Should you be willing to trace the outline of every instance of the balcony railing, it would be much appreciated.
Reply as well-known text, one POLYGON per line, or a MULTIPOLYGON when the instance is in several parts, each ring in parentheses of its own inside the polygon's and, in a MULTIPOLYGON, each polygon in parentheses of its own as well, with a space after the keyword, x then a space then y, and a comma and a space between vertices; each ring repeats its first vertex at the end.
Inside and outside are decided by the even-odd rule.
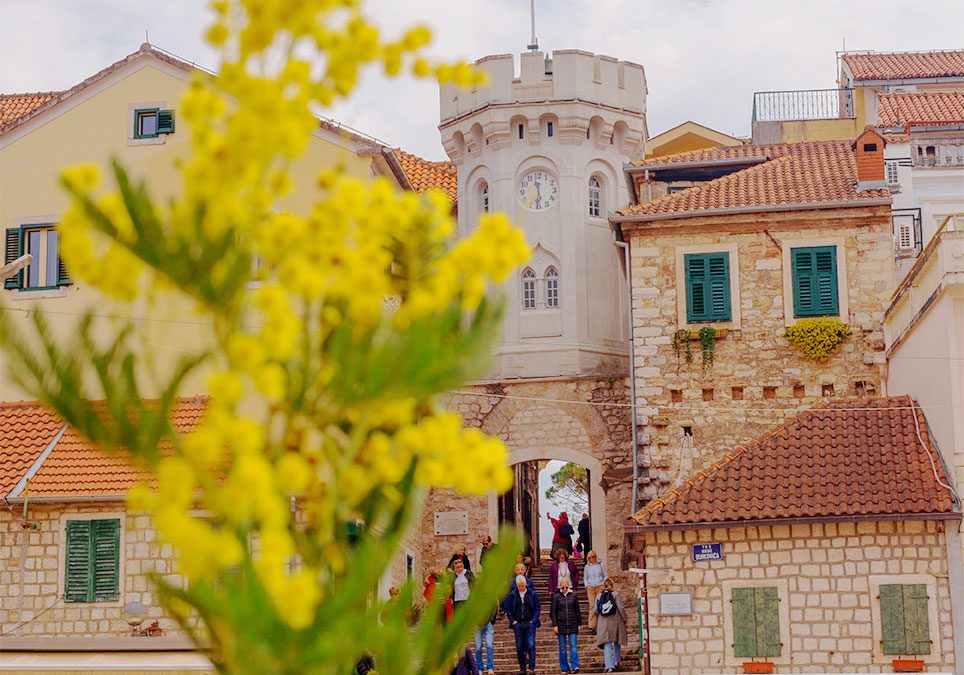
POLYGON ((911 139, 911 153, 912 161, 915 167, 964 167, 964 139, 945 139, 932 138, 928 139, 911 139))
POLYGON ((853 96, 853 89, 819 89, 817 90, 802 90, 758 92, 754 93, 753 121, 767 122, 778 121, 835 119, 854 119, 853 96))

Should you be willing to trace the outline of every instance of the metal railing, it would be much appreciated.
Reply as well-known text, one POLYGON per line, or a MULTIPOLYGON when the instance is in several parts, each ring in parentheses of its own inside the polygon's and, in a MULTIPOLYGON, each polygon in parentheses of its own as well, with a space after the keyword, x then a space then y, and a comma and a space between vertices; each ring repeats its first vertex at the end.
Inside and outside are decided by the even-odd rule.
POLYGON ((853 89, 818 89, 812 90, 770 91, 754 93, 753 114, 753 122, 832 119, 854 119, 853 89))

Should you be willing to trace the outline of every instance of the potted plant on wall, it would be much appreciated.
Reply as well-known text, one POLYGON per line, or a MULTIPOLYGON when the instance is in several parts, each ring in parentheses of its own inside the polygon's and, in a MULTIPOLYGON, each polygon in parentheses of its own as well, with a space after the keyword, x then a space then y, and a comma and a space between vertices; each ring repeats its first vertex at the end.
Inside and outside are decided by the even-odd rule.
POLYGON ((897 658, 892 661, 894 672, 924 672, 924 660, 917 658, 897 658))
POLYGON ((752 661, 743 663, 743 673, 773 673, 774 669, 774 663, 767 661, 752 661))

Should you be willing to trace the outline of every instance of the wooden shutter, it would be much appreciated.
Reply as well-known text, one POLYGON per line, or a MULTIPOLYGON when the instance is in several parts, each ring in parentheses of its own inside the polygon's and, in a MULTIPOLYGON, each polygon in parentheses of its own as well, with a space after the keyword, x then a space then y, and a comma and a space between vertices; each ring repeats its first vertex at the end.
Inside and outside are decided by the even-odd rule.
POLYGON ((707 254, 688 254, 684 256, 687 311, 687 322, 716 321, 729 321, 731 316, 728 259, 728 253, 711 253, 707 254))
POLYGON ((927 588, 925 584, 910 584, 902 586, 903 606, 903 617, 905 640, 905 653, 913 655, 929 654, 931 650, 929 631, 928 604, 927 588))
POLYGON ((754 603, 754 588, 731 588, 731 602, 733 633, 733 651, 735 657, 756 657, 756 627, 754 603))
POLYGON ((775 657, 781 655, 781 645, 779 619, 779 599, 776 587, 754 588, 754 603, 756 626, 756 646, 757 652, 754 656, 763 657, 775 657))
POLYGON ((64 261, 62 257, 58 256, 58 285, 67 285, 71 284, 68 270, 64 261))
POLYGON ((879 586, 880 611, 882 635, 882 650, 885 655, 898 655, 907 653, 904 627, 903 594, 901 584, 888 584, 879 586))
POLYGON ((93 601, 100 602, 117 600, 119 596, 119 520, 115 519, 92 521, 93 601))
POLYGON ((795 315, 800 317, 833 315, 839 312, 835 245, 824 247, 798 248, 792 250, 791 261, 795 315))
POLYGON ((174 133, 175 129, 174 116, 174 110, 159 110, 157 113, 157 134, 167 134, 174 133))
POLYGON ((89 602, 92 595, 91 556, 91 530, 92 521, 67 521, 67 539, 65 561, 65 573, 64 598, 66 602, 89 602))
MULTIPOLYGON (((8 264, 20 257, 22 245, 22 233, 20 229, 15 227, 6 229, 4 264, 8 264)), ((17 272, 4 280, 4 287, 8 289, 16 289, 20 287, 20 280, 21 272, 17 272)))

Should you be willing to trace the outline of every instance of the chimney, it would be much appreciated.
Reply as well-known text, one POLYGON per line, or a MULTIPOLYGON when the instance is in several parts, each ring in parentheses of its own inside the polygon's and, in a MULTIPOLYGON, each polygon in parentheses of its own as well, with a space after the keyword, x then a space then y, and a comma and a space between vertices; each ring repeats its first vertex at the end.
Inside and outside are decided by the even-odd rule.
POLYGON ((884 156, 885 139, 870 126, 867 126, 861 135, 857 137, 852 146, 855 151, 857 174, 857 191, 886 188, 884 156))

